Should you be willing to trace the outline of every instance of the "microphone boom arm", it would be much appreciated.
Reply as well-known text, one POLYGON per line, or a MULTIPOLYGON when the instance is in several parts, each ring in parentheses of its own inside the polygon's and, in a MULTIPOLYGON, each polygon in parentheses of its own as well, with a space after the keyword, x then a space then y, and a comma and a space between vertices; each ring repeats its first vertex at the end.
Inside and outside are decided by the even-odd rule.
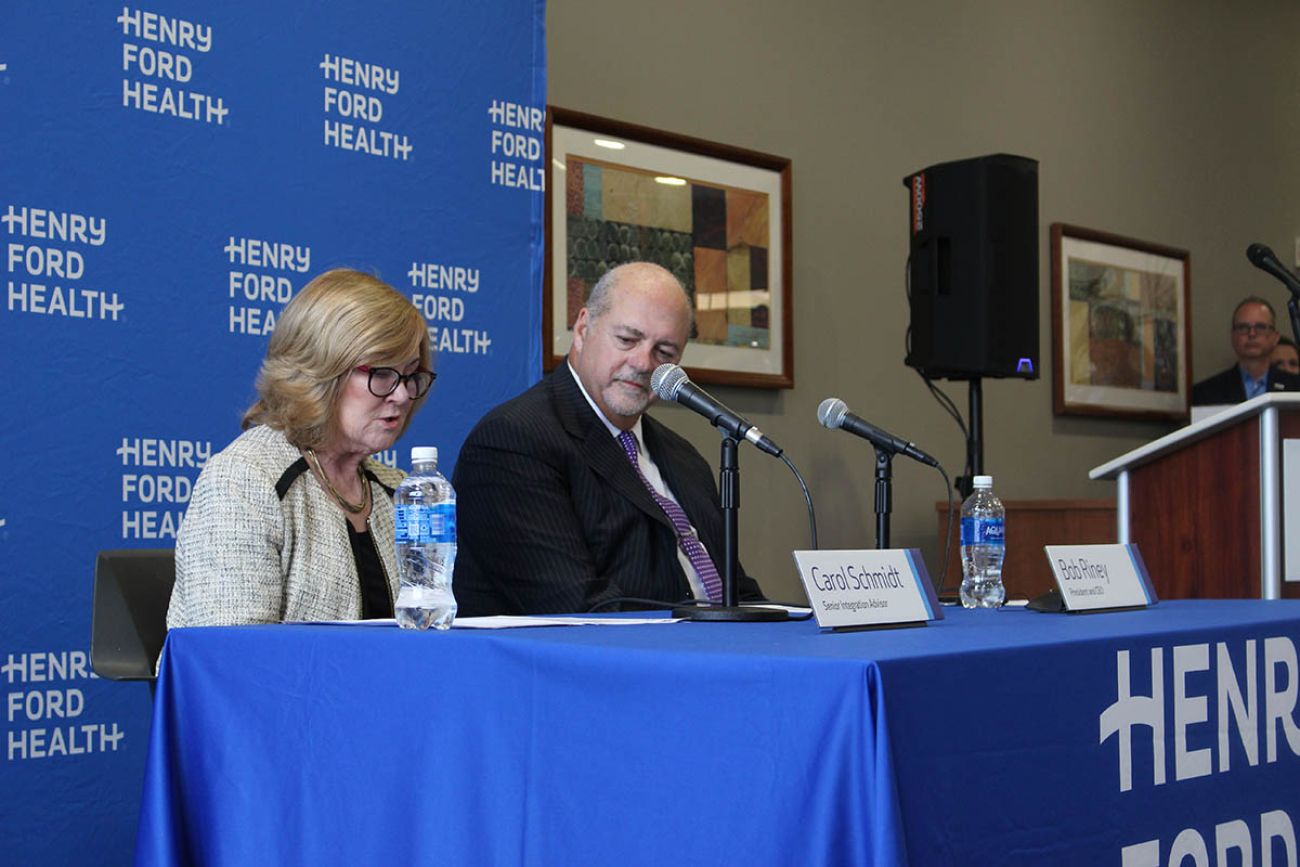
POLYGON ((1274 277, 1284 284, 1291 293, 1287 306, 1294 338, 1300 345, 1300 279, 1279 261, 1270 247, 1260 243, 1251 243, 1246 252, 1248 260, 1256 267, 1274 277))
POLYGON ((1287 303, 1287 307, 1293 332, 1293 338, 1299 346, 1300 344, 1300 297, 1293 292, 1287 303))

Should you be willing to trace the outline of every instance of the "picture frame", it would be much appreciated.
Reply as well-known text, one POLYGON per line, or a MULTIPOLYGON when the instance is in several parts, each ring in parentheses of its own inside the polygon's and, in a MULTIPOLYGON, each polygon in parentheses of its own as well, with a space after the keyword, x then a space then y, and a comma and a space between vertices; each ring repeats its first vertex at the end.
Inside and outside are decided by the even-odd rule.
POLYGON ((1062 223, 1051 224, 1052 314, 1054 357, 1054 413, 1182 422, 1188 418, 1191 384, 1190 257, 1187 250, 1062 223))
POLYGON ((654 261, 668 268, 683 283, 695 306, 695 325, 683 357, 683 368, 698 383, 770 388, 794 387, 792 278, 791 161, 785 158, 548 105, 546 119, 545 243, 542 361, 548 371, 568 353, 572 325, 592 286, 605 270, 627 261, 654 261))

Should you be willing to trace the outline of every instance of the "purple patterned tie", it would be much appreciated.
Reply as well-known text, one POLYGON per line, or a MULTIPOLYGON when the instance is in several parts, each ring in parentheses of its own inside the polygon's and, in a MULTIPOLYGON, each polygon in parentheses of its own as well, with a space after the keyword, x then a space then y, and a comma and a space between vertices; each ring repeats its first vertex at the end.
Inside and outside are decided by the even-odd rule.
POLYGON ((720 577, 715 565, 697 538, 689 520, 681 506, 673 500, 658 493, 642 472, 638 460, 638 448, 635 436, 629 430, 619 433, 618 439, 638 476, 648 491, 672 523, 681 547, 700 579, 711 601, 718 602, 722 597, 722 586, 720 577))

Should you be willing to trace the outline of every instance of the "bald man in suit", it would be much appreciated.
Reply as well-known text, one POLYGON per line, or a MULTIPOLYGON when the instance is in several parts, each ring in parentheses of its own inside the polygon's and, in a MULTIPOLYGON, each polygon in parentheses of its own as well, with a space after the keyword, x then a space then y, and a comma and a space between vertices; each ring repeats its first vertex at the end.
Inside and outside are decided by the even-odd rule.
MULTIPOLYGON (((459 554, 453 583, 462 616, 578 612, 598 607, 644 607, 633 599, 673 602, 716 597, 723 545, 723 523, 711 466, 687 441, 643 413, 655 398, 648 381, 658 364, 679 362, 690 332, 692 313, 688 296, 670 272, 650 263, 631 263, 611 270, 598 282, 576 320, 569 358, 531 389, 489 412, 470 433, 457 460, 453 483, 458 493, 459 554)), ((763 598, 756 582, 738 568, 738 597, 743 600, 763 598)))

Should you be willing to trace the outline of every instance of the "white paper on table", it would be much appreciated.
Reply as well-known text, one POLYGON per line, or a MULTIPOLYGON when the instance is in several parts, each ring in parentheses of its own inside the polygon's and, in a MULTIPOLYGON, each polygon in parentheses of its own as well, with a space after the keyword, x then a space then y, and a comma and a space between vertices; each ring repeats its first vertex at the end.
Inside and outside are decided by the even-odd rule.
MULTIPOLYGON (((584 616, 517 616, 499 615, 491 616, 455 618, 452 628, 479 629, 493 629, 568 626, 614 626, 663 624, 681 622, 678 618, 619 618, 584 616)), ((328 625, 358 627, 393 627, 397 625, 394 617, 385 619, 321 621, 295 621, 289 622, 301 625, 328 625)))
POLYGON ((666 624, 680 622, 677 618, 621 618, 578 616, 520 616, 499 615, 475 617, 458 618, 453 621, 452 628, 483 629, 494 629, 563 626, 614 626, 666 624))
MULTIPOLYGON (((650 618, 630 618, 602 616, 497 615, 489 616, 455 618, 451 628, 476 629, 495 629, 570 626, 612 626, 655 625, 685 622, 683 618, 660 617, 650 618)), ((304 625, 331 625, 361 627, 392 627, 397 624, 394 618, 383 619, 335 621, 292 621, 304 625)), ((745 607, 770 608, 787 611, 796 616, 810 614, 811 608, 772 603, 749 605, 745 607)))
MULTIPOLYGON (((518 616, 498 615, 494 616, 459 618, 453 621, 453 628, 490 629, 560 626, 582 626, 586 625, 603 626, 652 625, 691 621, 685 618, 640 618, 573 616, 518 616)), ((748 605, 744 607, 765 608, 784 610, 796 615, 811 615, 811 608, 790 606, 772 603, 748 605)))

